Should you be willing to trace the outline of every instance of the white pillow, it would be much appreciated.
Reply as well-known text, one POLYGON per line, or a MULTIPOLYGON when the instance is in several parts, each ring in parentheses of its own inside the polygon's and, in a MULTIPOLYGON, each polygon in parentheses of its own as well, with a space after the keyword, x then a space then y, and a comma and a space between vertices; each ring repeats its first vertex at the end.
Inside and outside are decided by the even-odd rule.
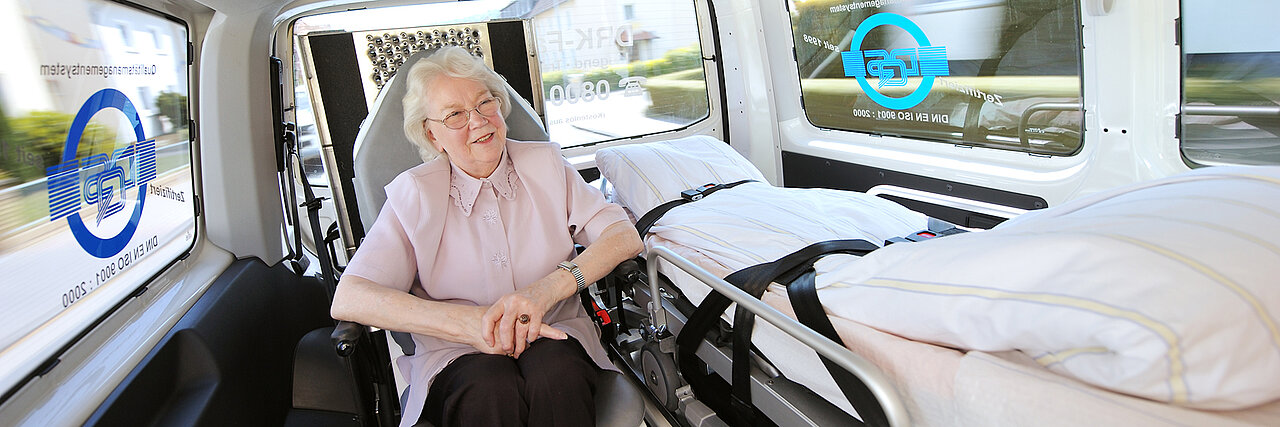
POLYGON ((638 218, 653 208, 667 201, 678 199, 682 191, 711 183, 723 184, 748 179, 766 182, 761 172, 726 143, 710 136, 697 135, 679 139, 651 143, 620 146, 602 149, 596 152, 596 164, 601 173, 612 185, 620 203, 638 218))
POLYGON ((1280 167, 1211 168, 1099 194, 1016 218, 988 231, 885 247, 819 278, 820 295, 829 313, 912 339, 983 351, 1022 350, 1050 369, 1102 387, 1163 402, 1202 409, 1235 410, 1280 399, 1280 279, 1275 272, 1280 263, 1280 167))

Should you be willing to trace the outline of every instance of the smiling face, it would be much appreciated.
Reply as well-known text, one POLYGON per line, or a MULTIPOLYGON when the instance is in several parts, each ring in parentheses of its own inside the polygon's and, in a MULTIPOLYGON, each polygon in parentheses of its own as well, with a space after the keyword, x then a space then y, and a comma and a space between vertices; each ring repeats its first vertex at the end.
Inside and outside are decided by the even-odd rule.
POLYGON ((488 117, 473 109, 483 101, 494 96, 482 82, 445 75, 437 78, 430 85, 431 95, 428 101, 428 117, 432 119, 442 119, 454 113, 469 114, 466 125, 459 129, 450 129, 440 122, 433 120, 424 121, 423 125, 429 139, 436 149, 448 154, 449 161, 473 177, 480 178, 488 177, 496 168, 501 158, 506 141, 507 128, 500 112, 488 117))

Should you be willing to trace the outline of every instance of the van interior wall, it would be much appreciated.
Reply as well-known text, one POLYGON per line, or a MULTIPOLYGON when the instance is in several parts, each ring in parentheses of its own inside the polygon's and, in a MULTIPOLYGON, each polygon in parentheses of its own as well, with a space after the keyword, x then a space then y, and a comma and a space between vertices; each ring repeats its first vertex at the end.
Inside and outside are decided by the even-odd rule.
MULTIPOLYGON (((728 110, 728 132, 730 144, 751 161, 773 185, 782 185, 782 167, 779 148, 779 119, 775 106, 775 90, 771 87, 774 74, 764 47, 771 37, 789 43, 789 25, 768 30, 763 26, 761 13, 775 13, 771 10, 763 12, 761 2, 749 0, 708 0, 714 10, 718 33, 713 35, 720 42, 722 58, 718 58, 723 69, 726 98, 723 107, 728 110)), ((710 32, 712 28, 701 28, 702 32, 710 32)), ((712 52, 703 52, 708 56, 712 52)))
POLYGON ((203 211, 209 240, 240 258, 257 257, 272 265, 285 256, 279 228, 283 221, 275 164, 274 136, 272 132, 269 63, 272 21, 280 5, 244 0, 206 1, 216 11, 202 42, 198 74, 202 76, 197 90, 201 96, 197 121, 203 189, 203 211))

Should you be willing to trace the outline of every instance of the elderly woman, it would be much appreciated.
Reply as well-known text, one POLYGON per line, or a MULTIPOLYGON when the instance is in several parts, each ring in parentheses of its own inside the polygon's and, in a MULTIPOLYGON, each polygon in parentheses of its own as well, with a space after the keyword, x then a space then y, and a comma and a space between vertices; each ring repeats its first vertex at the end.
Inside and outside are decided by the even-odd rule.
POLYGON ((412 334, 418 352, 396 362, 411 385, 402 426, 422 420, 438 425, 590 425, 594 423, 593 390, 598 369, 613 369, 599 341, 599 332, 573 295, 643 248, 621 207, 604 202, 601 194, 583 181, 553 143, 508 141, 503 114, 509 111, 509 99, 501 77, 460 48, 444 48, 407 69, 408 91, 404 99, 405 133, 418 147, 426 163, 403 172, 385 188, 389 199, 340 280, 331 311, 332 317, 412 334), (583 244, 587 249, 575 258, 574 243, 583 244))

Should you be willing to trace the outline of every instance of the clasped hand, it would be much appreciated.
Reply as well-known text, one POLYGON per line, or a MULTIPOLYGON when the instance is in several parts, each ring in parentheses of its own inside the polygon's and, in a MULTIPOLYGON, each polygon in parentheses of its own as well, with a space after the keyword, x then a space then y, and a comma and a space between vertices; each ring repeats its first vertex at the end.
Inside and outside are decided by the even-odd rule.
POLYGON ((558 340, 568 338, 566 333, 543 323, 543 318, 548 310, 557 302, 554 298, 543 294, 538 286, 530 286, 504 296, 492 304, 481 318, 481 336, 488 349, 480 350, 500 354, 507 354, 518 358, 521 353, 528 348, 528 344, 541 337, 545 337, 558 340))

